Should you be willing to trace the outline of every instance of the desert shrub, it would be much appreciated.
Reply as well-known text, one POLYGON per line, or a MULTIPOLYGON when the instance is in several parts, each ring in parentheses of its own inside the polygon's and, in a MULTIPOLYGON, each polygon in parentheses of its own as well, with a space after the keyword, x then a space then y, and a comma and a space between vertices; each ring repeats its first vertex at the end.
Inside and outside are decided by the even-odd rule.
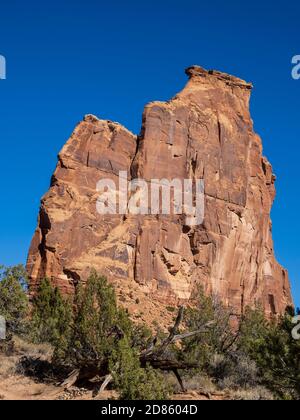
POLYGON ((279 319, 268 322, 260 310, 252 310, 248 309, 241 325, 241 332, 238 345, 258 366, 261 383, 282 399, 300 399, 300 341, 295 340, 292 336, 292 331, 294 327, 292 320, 294 313, 293 308, 288 308, 286 314, 279 319))
POLYGON ((234 389, 243 388, 245 389, 257 386, 259 384, 258 369, 255 362, 248 356, 238 351, 232 351, 225 354, 214 354, 211 359, 208 367, 208 371, 211 377, 214 378, 215 383, 222 389, 234 389))
POLYGON ((119 342, 115 351, 111 359, 111 370, 113 373, 114 382, 120 393, 120 399, 125 400, 163 400, 167 398, 168 394, 167 388, 164 384, 162 375, 149 366, 145 368, 141 368, 137 350, 131 347, 126 337, 119 342))
POLYGON ((59 345, 62 347, 71 331, 72 321, 72 307, 70 302, 65 298, 63 298, 58 288, 52 286, 51 282, 47 279, 43 279, 40 284, 36 294, 33 299, 32 306, 32 311, 30 335, 30 339, 35 343, 49 343, 55 346, 59 345))
POLYGON ((223 306, 217 297, 206 296, 201 288, 198 288, 193 299, 193 306, 189 308, 185 311, 185 316, 184 320, 185 326, 188 331, 196 331, 202 329, 207 323, 212 322, 206 333, 198 334, 189 339, 184 340, 182 349, 180 349, 180 355, 185 361, 190 362, 197 363, 200 370, 205 371, 209 363, 212 354, 222 354, 229 350, 234 343, 235 339, 235 335, 230 324, 230 311, 223 306))
POLYGON ((75 304, 74 322, 70 336, 66 338, 66 345, 57 345, 55 351, 55 357, 65 364, 74 367, 79 367, 83 364, 93 363, 100 366, 103 362, 108 360, 118 340, 123 336, 132 337, 132 324, 125 310, 118 308, 115 293, 113 288, 104 277, 99 276, 94 271, 89 278, 85 288, 79 286, 76 293, 75 304))
MULTIPOLYGON (((190 391, 201 391, 208 394, 215 392, 217 388, 215 383, 213 382, 213 378, 207 374, 205 373, 196 373, 192 376, 187 374, 184 375, 184 384, 186 388, 190 391)), ((180 392, 181 388, 179 387, 178 383, 175 383, 175 388, 176 392, 180 392)), ((173 384, 175 380, 176 379, 173 379, 173 384)))
POLYGON ((295 340, 292 336, 292 332, 294 325, 292 322, 292 315, 289 310, 278 322, 270 323, 260 340, 255 340, 252 348, 250 345, 249 353, 260 369, 260 374, 262 379, 262 383, 274 392, 282 399, 300 399, 300 341, 295 340))
POLYGON ((140 350, 145 348, 146 344, 151 336, 151 332, 144 326, 137 326, 132 323, 126 311, 118 307, 115 292, 113 288, 104 277, 100 276, 95 272, 91 273, 85 288, 79 287, 76 292, 74 322, 69 336, 64 340, 63 347, 60 343, 56 346, 53 359, 54 363, 69 367, 83 369, 90 368, 96 372, 106 374, 111 370, 114 380, 114 386, 119 390, 122 399, 162 399, 167 395, 160 375, 150 367, 142 368, 139 357, 140 350))
POLYGON ((17 333, 22 333, 26 326, 26 320, 28 313, 28 298, 26 293, 27 281, 25 269, 22 265, 7 268, 3 267, 0 268, 0 315, 5 318, 8 332, 17 333))
POLYGON ((252 387, 256 387, 259 383, 258 368, 254 360, 253 360, 247 355, 243 353, 236 350, 237 351, 229 352, 228 356, 232 363, 232 370, 230 375, 234 382, 235 386, 243 388, 252 387))
POLYGON ((151 330, 145 325, 141 324, 136 324, 134 325, 133 326, 133 331, 131 337, 131 346, 140 351, 145 349, 148 343, 149 344, 151 340, 153 342, 153 338, 151 330))
POLYGON ((176 312, 176 308, 172 306, 167 306, 166 309, 167 311, 172 313, 176 312))
POLYGON ((300 399, 300 341, 292 338, 292 331, 295 325, 291 322, 294 312, 290 307, 284 318, 268 321, 261 308, 247 309, 240 324, 239 330, 235 331, 230 324, 230 313, 214 298, 204 296, 200 291, 193 307, 186 312, 186 325, 189 331, 197 330, 210 321, 215 321, 207 333, 194 336, 183 343, 182 349, 179 349, 179 356, 187 361, 198 362, 199 370, 208 374, 220 388, 243 389, 257 389, 262 386, 278 397, 285 399, 300 399))
POLYGON ((263 344, 266 340, 271 326, 270 322, 267 320, 263 311, 259 306, 255 309, 247 308, 243 317, 241 321, 238 340, 237 344, 239 349, 251 357, 255 359, 257 353, 263 344))
POLYGON ((266 388, 262 386, 258 386, 256 387, 244 389, 240 389, 233 392, 230 392, 231 398, 233 400, 243 400, 252 401, 271 400, 275 400, 275 398, 271 391, 266 388))

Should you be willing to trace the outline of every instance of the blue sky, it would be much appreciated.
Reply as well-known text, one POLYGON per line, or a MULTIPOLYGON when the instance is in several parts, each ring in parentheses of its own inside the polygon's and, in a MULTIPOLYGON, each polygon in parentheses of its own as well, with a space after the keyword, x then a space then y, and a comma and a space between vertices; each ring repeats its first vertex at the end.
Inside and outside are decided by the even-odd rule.
POLYGON ((243 6, 241 1, 161 0, 144 1, 124 0, 101 1, 84 0, 22 1, 12 0, 0 6, 0 54, 5 56, 7 61, 7 81, 0 80, 1 113, 0 118, 1 175, 0 238, 0 264, 25 263, 28 248, 36 223, 40 198, 47 191, 51 175, 56 164, 56 156, 77 123, 87 113, 118 121, 136 133, 139 132, 143 107, 148 101, 169 99, 185 85, 184 69, 189 65, 197 64, 231 73, 254 83, 251 108, 256 130, 263 138, 264 152, 272 163, 277 177, 277 197, 272 214, 276 256, 289 271, 296 303, 300 306, 300 284, 298 274, 300 259, 299 186, 298 182, 300 123, 300 80, 296 81, 291 78, 291 58, 300 52, 299 31, 300 1, 252 1, 243 6))

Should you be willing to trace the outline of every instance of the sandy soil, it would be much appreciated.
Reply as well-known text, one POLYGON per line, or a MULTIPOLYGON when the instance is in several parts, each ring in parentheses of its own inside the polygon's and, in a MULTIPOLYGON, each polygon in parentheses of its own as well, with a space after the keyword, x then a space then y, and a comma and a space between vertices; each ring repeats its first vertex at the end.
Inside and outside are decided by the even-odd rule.
POLYGON ((54 386, 50 386, 45 384, 37 384, 25 377, 21 376, 14 375, 4 379, 0 377, 0 399, 5 400, 41 400, 49 399, 50 395, 58 391, 54 386))
MULTIPOLYGON (((7 356, 0 354, 0 400, 90 400, 95 399, 100 400, 117 399, 119 395, 114 391, 106 391, 100 395, 95 394, 95 391, 74 387, 69 389, 65 389, 61 386, 49 383, 43 383, 37 382, 30 378, 24 375, 16 373, 16 368, 20 359, 24 356, 30 356, 44 360, 51 360, 52 349, 45 345, 34 346, 26 343, 16 338, 15 347, 15 351, 13 355, 7 356)), ((215 400, 230 399, 225 393, 210 393, 190 390, 184 394, 176 394, 172 396, 172 400, 215 400)))
MULTIPOLYGON (((55 399, 64 400, 92 400, 94 397, 92 391, 83 390, 74 387, 69 390, 65 390, 53 385, 36 383, 30 379, 19 375, 13 375, 6 378, 0 378, 0 400, 57 400, 55 399)), ((172 400, 224 400, 225 396, 221 394, 219 395, 210 395, 193 391, 189 391, 184 394, 177 394, 172 397, 172 400)), ((116 393, 112 391, 107 391, 97 397, 98 400, 107 400, 117 397, 116 393)))

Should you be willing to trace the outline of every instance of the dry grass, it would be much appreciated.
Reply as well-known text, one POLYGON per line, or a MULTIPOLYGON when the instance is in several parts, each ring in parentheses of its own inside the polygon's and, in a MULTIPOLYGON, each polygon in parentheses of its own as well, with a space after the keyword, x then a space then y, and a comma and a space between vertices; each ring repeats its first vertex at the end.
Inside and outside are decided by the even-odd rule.
POLYGON ((259 386, 254 388, 246 390, 239 390, 234 392, 233 395, 233 399, 238 400, 249 400, 253 401, 262 400, 273 400, 275 399, 272 393, 267 389, 259 386))
POLYGON ((4 378, 5 379, 9 377, 14 374, 16 369, 16 365, 19 359, 19 357, 13 356, 7 357, 9 356, 0 356, 0 378, 2 379, 4 378))
POLYGON ((29 356, 35 358, 40 358, 43 360, 50 360, 52 356, 53 351, 50 345, 45 344, 37 345, 32 344, 25 341, 19 337, 15 336, 13 339, 14 343, 14 353, 9 356, 0 354, 0 377, 2 380, 8 378, 16 373, 16 369, 19 361, 22 356, 29 356))
POLYGON ((188 399, 199 400, 203 399, 234 400, 249 400, 253 401, 260 400, 275 400, 274 395, 267 389, 261 386, 257 386, 246 388, 231 387, 231 377, 228 381, 228 387, 223 386, 221 387, 217 386, 210 377, 204 374, 198 374, 192 377, 184 376, 183 381, 188 393, 182 395, 180 387, 174 375, 168 373, 165 377, 166 382, 170 386, 174 393, 173 399, 188 399), (203 396, 207 396, 207 398, 203 398, 203 396))
POLYGON ((217 389, 211 378, 205 375, 198 375, 196 376, 186 380, 185 383, 186 383, 186 387, 190 390, 198 390, 202 392, 209 393, 213 393, 217 391, 217 389))
POLYGON ((52 356, 53 352, 53 348, 48 344, 35 344, 29 343, 21 338, 16 336, 14 338, 15 347, 15 351, 20 355, 23 355, 40 358, 44 360, 50 360, 52 356))

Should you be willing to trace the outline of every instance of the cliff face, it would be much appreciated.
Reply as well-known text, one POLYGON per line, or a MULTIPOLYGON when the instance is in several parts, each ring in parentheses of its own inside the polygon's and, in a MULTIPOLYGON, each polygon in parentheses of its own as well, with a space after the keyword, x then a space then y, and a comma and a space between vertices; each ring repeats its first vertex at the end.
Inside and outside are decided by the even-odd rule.
POLYGON ((136 316, 156 318, 162 309, 161 304, 175 305, 183 300, 187 300, 196 284, 202 284, 207 293, 219 294, 224 303, 232 307, 235 315, 240 315, 247 306, 260 302, 268 315, 282 313, 292 301, 287 273, 277 262, 274 256, 271 228, 270 213, 275 194, 274 177, 270 163, 263 157, 261 140, 254 132, 249 110, 251 85, 237 78, 215 71, 208 72, 195 66, 186 70, 189 80, 187 86, 169 102, 152 102, 144 109, 142 133, 138 138, 120 125, 89 115, 79 124, 61 152, 49 191, 42 199, 38 227, 34 235, 29 253, 27 267, 33 291, 41 278, 48 277, 65 292, 72 293, 77 282, 84 282, 92 268, 107 276, 114 284, 119 298, 136 316), (182 216, 136 216, 130 215, 100 216, 96 210, 97 193, 96 182, 107 177, 118 182, 119 170, 127 172, 129 179, 140 177, 147 181, 154 179, 205 179, 205 215, 203 225, 187 227, 182 216))

